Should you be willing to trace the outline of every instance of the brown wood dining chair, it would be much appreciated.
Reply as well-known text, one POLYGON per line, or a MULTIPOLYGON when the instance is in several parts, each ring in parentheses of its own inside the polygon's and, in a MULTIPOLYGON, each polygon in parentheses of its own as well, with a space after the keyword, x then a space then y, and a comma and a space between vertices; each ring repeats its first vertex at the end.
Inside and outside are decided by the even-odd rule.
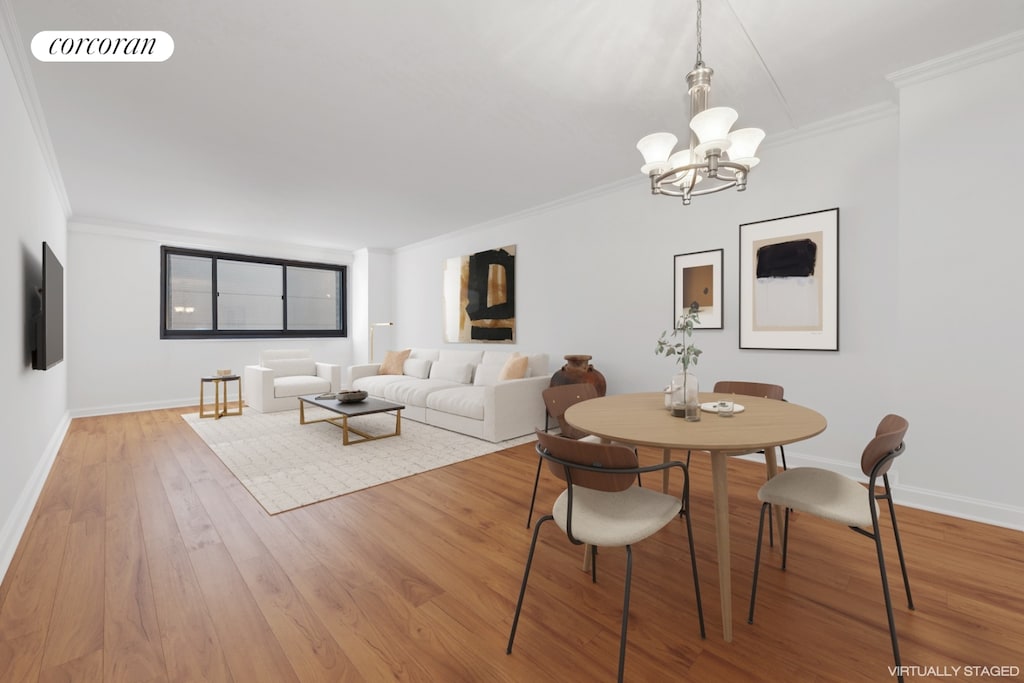
MULTIPOLYGON (((713 392, 767 398, 777 400, 784 400, 784 389, 781 385, 768 383, 730 380, 717 381, 714 387, 713 392)), ((783 470, 787 469, 784 447, 780 445, 778 447, 780 454, 783 470)), ((765 452, 761 450, 755 452, 765 452)))
MULTIPOLYGON (((765 514, 771 505, 782 505, 786 510, 782 544, 782 570, 786 568, 790 510, 797 510, 848 526, 851 530, 874 540, 879 568, 896 671, 902 672, 899 647, 879 525, 879 500, 887 503, 909 609, 914 609, 888 474, 893 461, 905 451, 904 437, 908 427, 907 419, 890 413, 879 422, 875 434, 863 451, 861 458, 861 470, 868 478, 867 487, 849 477, 827 470, 809 467, 799 467, 780 473, 761 486, 757 496, 762 502, 748 618, 748 623, 753 623, 765 514), (879 491, 878 478, 882 480, 884 490, 879 491)), ((902 683, 903 675, 897 677, 902 683)))
MULTIPOLYGON (((550 387, 541 393, 548 413, 557 422, 561 435, 567 438, 577 440, 581 439, 598 443, 600 439, 572 427, 564 418, 565 411, 574 404, 598 397, 598 392, 594 385, 587 383, 569 384, 550 387)), ((526 527, 530 528, 536 497, 543 458, 538 457, 537 467, 526 527)))
POLYGON ((593 550, 597 547, 624 547, 626 551, 625 580, 619 651, 618 680, 623 681, 625 661, 632 571, 632 545, 656 534, 682 515, 685 523, 701 639, 706 636, 688 500, 690 491, 688 471, 681 461, 671 461, 643 467, 637 465, 635 452, 627 446, 569 439, 537 430, 538 441, 536 449, 540 458, 547 461, 551 472, 566 482, 566 487, 553 504, 551 513, 541 517, 534 529, 510 632, 506 653, 511 654, 540 530, 552 519, 574 545, 590 545, 592 581, 597 582, 597 557, 593 550), (641 472, 676 471, 682 474, 682 495, 667 494, 637 485, 636 480, 641 472))

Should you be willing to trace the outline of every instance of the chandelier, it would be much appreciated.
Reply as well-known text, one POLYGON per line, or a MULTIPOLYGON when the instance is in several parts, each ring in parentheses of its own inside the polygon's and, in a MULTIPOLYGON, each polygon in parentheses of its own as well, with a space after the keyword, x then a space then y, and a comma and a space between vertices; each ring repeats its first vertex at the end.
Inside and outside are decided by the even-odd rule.
POLYGON ((690 97, 690 136, 689 147, 672 152, 679 138, 668 132, 653 133, 642 138, 636 145, 645 160, 640 172, 650 177, 652 194, 683 198, 683 205, 689 205, 692 197, 714 193, 734 187, 739 191, 746 190, 748 172, 760 162, 755 155, 758 146, 765 137, 764 131, 757 128, 745 128, 729 132, 738 117, 737 111, 728 107, 709 107, 712 70, 703 63, 701 23, 702 17, 702 0, 697 0, 697 53, 694 68, 687 75, 688 92, 690 97))

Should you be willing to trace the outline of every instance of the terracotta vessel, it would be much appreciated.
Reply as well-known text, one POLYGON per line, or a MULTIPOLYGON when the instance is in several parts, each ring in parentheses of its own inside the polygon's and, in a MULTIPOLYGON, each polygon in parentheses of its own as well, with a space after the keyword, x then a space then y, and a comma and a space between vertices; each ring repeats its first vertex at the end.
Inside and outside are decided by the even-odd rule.
POLYGON ((550 386, 587 383, 594 385, 599 396, 606 395, 607 386, 605 377, 589 363, 593 356, 582 354, 571 354, 563 356, 567 363, 552 376, 550 386))

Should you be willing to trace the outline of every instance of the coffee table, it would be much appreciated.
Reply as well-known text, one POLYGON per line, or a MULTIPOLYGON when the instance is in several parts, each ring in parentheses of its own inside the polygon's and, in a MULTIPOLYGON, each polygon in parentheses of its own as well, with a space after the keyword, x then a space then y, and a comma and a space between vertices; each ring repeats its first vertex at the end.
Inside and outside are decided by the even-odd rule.
POLYGON ((406 406, 380 399, 368 398, 358 402, 342 403, 335 399, 319 399, 317 394, 299 396, 300 424, 305 425, 320 422, 328 422, 341 428, 343 433, 343 445, 351 445, 401 435, 401 412, 406 406), (347 419, 353 417, 386 412, 395 412, 395 429, 393 433, 373 435, 351 426, 347 419), (305 404, 315 405, 339 416, 308 420, 305 417, 305 404), (362 438, 351 440, 352 434, 362 438))

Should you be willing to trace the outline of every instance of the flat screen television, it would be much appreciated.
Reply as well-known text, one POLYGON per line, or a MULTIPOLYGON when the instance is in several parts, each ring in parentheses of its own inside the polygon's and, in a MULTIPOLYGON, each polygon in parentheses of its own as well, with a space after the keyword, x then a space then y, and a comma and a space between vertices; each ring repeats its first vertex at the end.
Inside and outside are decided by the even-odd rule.
POLYGON ((43 241, 42 276, 42 284, 40 290, 40 308, 36 320, 36 335, 35 346, 32 357, 32 368, 40 370, 48 370, 63 360, 64 316, 63 291, 64 293, 63 267, 47 243, 43 241))

